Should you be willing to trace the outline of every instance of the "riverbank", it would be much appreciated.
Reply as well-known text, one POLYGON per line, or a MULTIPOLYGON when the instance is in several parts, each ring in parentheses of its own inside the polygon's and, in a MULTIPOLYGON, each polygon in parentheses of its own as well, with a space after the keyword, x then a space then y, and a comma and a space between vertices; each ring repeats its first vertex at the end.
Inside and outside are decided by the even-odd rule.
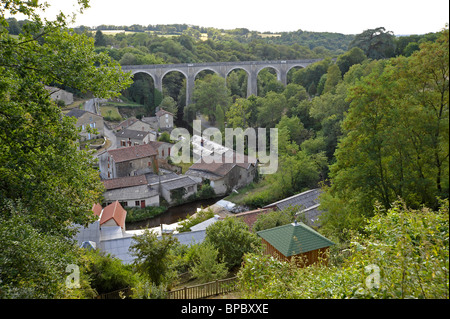
POLYGON ((126 224, 126 230, 134 230, 157 227, 163 224, 172 224, 182 220, 186 219, 188 215, 191 216, 197 212, 197 209, 205 208, 213 205, 222 199, 224 197, 216 197, 218 198, 213 198, 191 202, 183 204, 176 206, 170 207, 164 212, 153 217, 140 221, 134 222, 130 222, 126 224))

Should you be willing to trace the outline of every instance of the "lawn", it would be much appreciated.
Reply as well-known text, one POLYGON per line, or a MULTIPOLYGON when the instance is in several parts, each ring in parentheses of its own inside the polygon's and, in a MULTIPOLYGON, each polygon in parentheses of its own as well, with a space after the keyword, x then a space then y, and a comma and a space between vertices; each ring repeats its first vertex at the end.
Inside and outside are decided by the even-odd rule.
POLYGON ((119 112, 117 106, 100 106, 101 114, 105 120, 110 121, 118 121, 122 120, 122 117, 119 112))

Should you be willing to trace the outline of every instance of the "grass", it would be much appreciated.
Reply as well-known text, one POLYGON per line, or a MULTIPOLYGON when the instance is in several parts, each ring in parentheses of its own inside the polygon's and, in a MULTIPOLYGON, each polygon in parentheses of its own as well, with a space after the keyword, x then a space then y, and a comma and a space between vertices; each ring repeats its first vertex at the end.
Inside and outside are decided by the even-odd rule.
POLYGON ((122 117, 119 112, 117 106, 102 106, 100 107, 101 113, 105 120, 110 121, 119 121, 123 118, 122 117))
POLYGON ((238 205, 247 205, 246 199, 250 196, 252 195, 256 195, 267 190, 270 186, 270 185, 266 183, 265 184, 263 180, 258 183, 252 183, 244 187, 237 190, 238 193, 232 192, 231 194, 224 198, 224 200, 230 201, 238 205))

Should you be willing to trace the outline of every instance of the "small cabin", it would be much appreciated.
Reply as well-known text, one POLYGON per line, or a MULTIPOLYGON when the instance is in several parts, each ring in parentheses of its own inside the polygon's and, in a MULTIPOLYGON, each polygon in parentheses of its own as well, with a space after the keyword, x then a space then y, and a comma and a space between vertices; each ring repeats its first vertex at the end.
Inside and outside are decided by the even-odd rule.
POLYGON ((329 249, 334 243, 320 234, 316 231, 303 223, 295 221, 294 223, 268 229, 257 232, 257 235, 262 238, 262 242, 265 247, 265 254, 271 255, 276 258, 282 261, 291 261, 292 258, 296 258, 298 266, 307 266, 319 262, 326 265, 328 262, 328 255, 329 249))

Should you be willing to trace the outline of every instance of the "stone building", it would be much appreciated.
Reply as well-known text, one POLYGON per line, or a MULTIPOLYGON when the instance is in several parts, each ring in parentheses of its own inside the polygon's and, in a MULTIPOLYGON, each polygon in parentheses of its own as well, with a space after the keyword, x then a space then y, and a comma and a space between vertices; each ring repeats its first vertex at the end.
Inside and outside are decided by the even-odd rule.
POLYGON ((81 128, 80 137, 80 141, 95 139, 99 138, 104 136, 104 126, 103 117, 97 114, 76 108, 74 108, 67 113, 66 116, 75 117, 77 121, 76 120, 75 126, 81 128), (92 132, 88 132, 88 127, 92 130, 96 129, 97 133, 92 132))
POLYGON ((157 158, 158 152, 152 144, 142 144, 144 145, 139 145, 110 150, 105 153, 106 160, 100 161, 100 170, 102 171, 102 175, 109 179, 112 178, 117 178, 131 176, 141 175, 152 172, 157 173, 159 169, 157 158))
POLYGON ((217 195, 224 195, 235 189, 243 187, 251 183, 256 178, 257 174, 256 160, 246 156, 243 156, 243 161, 237 160, 235 152, 232 157, 231 163, 227 163, 226 156, 224 153, 217 158, 213 156, 208 161, 203 158, 196 162, 187 170, 185 174, 191 177, 199 183, 209 180, 212 187, 217 195))

